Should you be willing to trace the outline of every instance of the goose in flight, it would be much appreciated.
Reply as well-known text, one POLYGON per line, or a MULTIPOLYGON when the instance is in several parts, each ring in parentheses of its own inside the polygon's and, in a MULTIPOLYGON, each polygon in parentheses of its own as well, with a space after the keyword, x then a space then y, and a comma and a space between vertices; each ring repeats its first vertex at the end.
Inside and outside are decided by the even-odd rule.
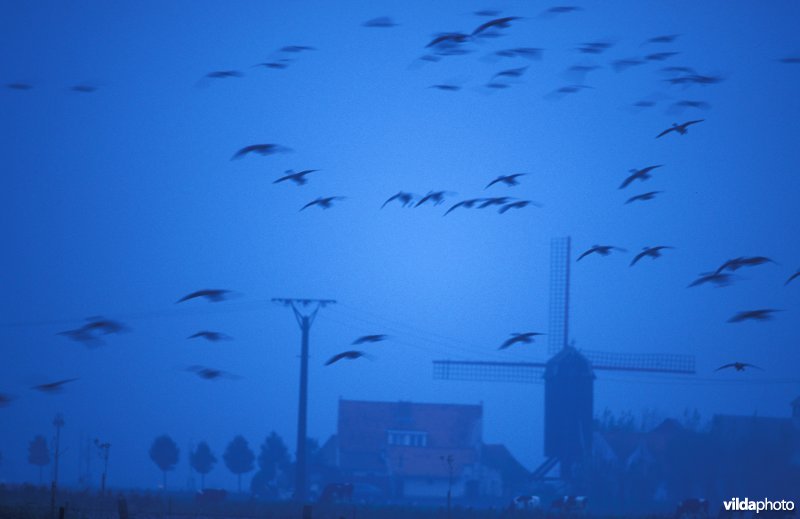
POLYGON ((668 134, 673 131, 678 133, 680 135, 685 135, 688 131, 688 127, 690 126, 704 121, 704 118, 699 120, 694 120, 685 122, 681 124, 673 123, 672 127, 665 130, 658 134, 655 138, 659 138, 668 134))
POLYGON ((502 206, 498 211, 499 214, 503 214, 511 209, 520 209, 526 207, 530 205, 537 207, 541 207, 541 204, 528 200, 521 200, 509 203, 502 206))
POLYGON ((651 257, 654 261, 657 258, 661 257, 661 251, 667 249, 672 249, 675 247, 667 246, 656 246, 652 247, 644 247, 642 251, 636 255, 630 264, 630 267, 634 265, 641 259, 647 256, 651 257))
POLYGON ((734 272, 740 268, 745 267, 752 267, 762 265, 768 263, 777 263, 768 257, 758 256, 752 257, 740 257, 728 260, 717 269, 717 272, 721 272, 725 270, 733 271, 734 272))
POLYGON ((424 47, 428 48, 443 45, 450 45, 463 43, 469 39, 468 35, 461 33, 445 33, 437 36, 424 47))
POLYGON ((230 290, 224 289, 202 289, 188 294, 175 302, 179 303, 198 298, 204 298, 210 302, 220 302, 226 300, 226 294, 230 294, 230 290))
POLYGON ((515 186, 519 184, 518 178, 527 174, 523 173, 514 173, 516 174, 505 175, 501 175, 496 178, 489 183, 485 188, 486 189, 498 183, 502 183, 508 186, 515 186))
POLYGON ((624 249, 619 247, 608 245, 593 245, 592 247, 584 252, 578 257, 576 261, 579 261, 585 257, 591 254, 596 253, 602 256, 607 256, 614 250, 622 252, 628 252, 624 249))
POLYGON ((290 149, 278 144, 267 143, 265 144, 255 144, 244 147, 239 150, 232 156, 231 160, 238 159, 252 153, 257 153, 263 156, 273 155, 274 153, 286 152, 290 151, 290 149))
POLYGON ((401 191, 396 194, 392 196, 384 202, 381 208, 383 208, 392 201, 397 200, 401 202, 403 207, 406 207, 412 204, 415 196, 411 193, 401 191))
POLYGON ((71 378, 48 383, 40 384, 32 387, 32 389, 45 393, 53 394, 62 391, 64 386, 68 383, 78 380, 78 378, 71 378))
POLYGON ((472 36, 476 36, 488 30, 496 28, 497 29, 502 29, 510 27, 511 22, 521 19, 520 17, 516 16, 509 16, 507 17, 497 18, 486 22, 482 24, 478 27, 472 32, 472 36))
POLYGON ((669 35, 662 35, 650 38, 641 44, 643 45, 653 43, 671 43, 675 41, 680 35, 674 34, 669 35))
POLYGON ((208 331, 204 330, 193 334, 187 337, 187 339, 203 338, 211 342, 217 342, 223 340, 229 340, 232 338, 220 332, 212 331, 208 331))
POLYGON ((367 21, 362 24, 363 27, 374 28, 391 28, 399 25, 393 21, 393 19, 387 16, 382 16, 380 17, 374 18, 367 21))
POLYGON ((508 348, 515 344, 523 343, 528 344, 533 343, 536 336, 541 336, 545 334, 537 332, 525 332, 523 333, 512 333, 510 337, 501 344, 498 349, 501 350, 508 348))
POLYGON ((727 286, 731 283, 732 277, 730 274, 718 272, 713 272, 709 273, 703 273, 694 281, 687 286, 689 287, 693 287, 708 283, 712 283, 719 287, 727 286))
POLYGON ((352 345, 358 345, 368 343, 375 343, 383 341, 387 339, 387 335, 381 334, 375 334, 371 335, 366 335, 359 337, 352 342, 352 345))
POLYGON ((480 203, 486 199, 477 198, 475 199, 470 199, 461 201, 457 203, 452 206, 445 212, 443 216, 445 216, 454 210, 460 207, 467 208, 473 208, 476 204, 480 203))
POLYGON ((240 377, 219 369, 195 365, 187 368, 187 371, 195 373, 201 378, 205 380, 214 380, 222 378, 233 379, 239 379, 240 377))
POLYGON ((241 77, 244 75, 240 72, 235 70, 221 70, 219 71, 213 71, 206 74, 205 78, 217 79, 221 79, 235 77, 241 77))
POLYGON ((628 186, 633 181, 638 179, 644 181, 651 178, 650 172, 654 171, 653 170, 663 166, 664 165, 654 165, 639 169, 633 169, 629 170, 630 174, 623 182, 619 187, 620 190, 628 186))
POLYGON ((799 277, 800 277, 800 269, 799 269, 789 277, 784 284, 784 286, 788 285, 791 282, 799 277))
POLYGON ((771 309, 759 309, 755 310, 743 311, 739 312, 728 320, 729 323, 736 323, 751 320, 763 321, 772 319, 772 314, 781 310, 771 309))
POLYGON ((751 368, 758 369, 763 371, 763 369, 755 365, 748 363, 736 362, 723 365, 716 369, 715 371, 719 371, 725 369, 733 368, 737 371, 743 371, 747 368, 751 368))
POLYGON ((449 192, 443 191, 431 191, 420 199, 413 207, 418 207, 423 204, 429 201, 433 202, 435 207, 444 202, 444 197, 449 194, 449 192))
POLYGON ((652 191, 630 197, 625 203, 626 205, 635 201, 648 201, 654 199, 657 194, 663 193, 663 191, 652 191))
POLYGON ((305 185, 308 181, 306 177, 308 174, 319 171, 315 169, 310 169, 308 170, 304 170, 297 172, 290 170, 285 171, 286 174, 273 182, 275 184, 285 181, 290 181, 294 182, 299 186, 305 185))
POLYGON ((327 366, 331 365, 341 360, 346 359, 357 359, 361 357, 367 357, 366 353, 359 351, 352 350, 339 353, 330 358, 325 364, 327 366))
POLYGON ((331 197, 318 198, 313 201, 308 203, 301 208, 300 211, 304 210, 315 205, 317 205, 323 209, 328 209, 333 207, 333 202, 337 200, 344 200, 346 197, 338 196, 333 196, 331 197))

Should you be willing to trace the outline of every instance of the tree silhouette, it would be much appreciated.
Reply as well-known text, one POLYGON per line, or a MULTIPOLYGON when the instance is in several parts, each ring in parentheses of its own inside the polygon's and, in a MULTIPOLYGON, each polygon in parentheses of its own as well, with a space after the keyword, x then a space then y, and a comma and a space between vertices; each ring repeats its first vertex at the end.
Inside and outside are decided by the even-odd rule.
POLYGON ((258 495, 274 497, 276 488, 280 486, 278 481, 282 476, 286 477, 290 471, 291 467, 291 462, 288 449, 282 438, 274 431, 272 431, 261 446, 258 461, 259 470, 254 477, 251 483, 251 490, 258 495))
POLYGON ((179 459, 179 450, 177 444, 167 435, 163 435, 156 438, 153 442, 149 451, 150 457, 163 473, 163 486, 165 492, 166 490, 167 476, 167 472, 173 470, 179 459))
POLYGON ((195 450, 190 454, 190 461, 192 468, 200 474, 201 478, 201 489, 205 488, 205 475, 211 471, 218 460, 211 451, 207 443, 204 441, 199 443, 195 450))
POLYGON ((42 435, 37 435, 30 443, 28 449, 28 462, 39 467, 39 484, 42 485, 42 475, 43 467, 50 463, 50 453, 49 448, 45 439, 42 435))
POLYGON ((252 470, 254 466, 255 455, 248 445, 247 440, 238 434, 228 445, 223 456, 224 461, 228 469, 233 473, 237 475, 238 483, 238 490, 241 494, 241 475, 252 470))

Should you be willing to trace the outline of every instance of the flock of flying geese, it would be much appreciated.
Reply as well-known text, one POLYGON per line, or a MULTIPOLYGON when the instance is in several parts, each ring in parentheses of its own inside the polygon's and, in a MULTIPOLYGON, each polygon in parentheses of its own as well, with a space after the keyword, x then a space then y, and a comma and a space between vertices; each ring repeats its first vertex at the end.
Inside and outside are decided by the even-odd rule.
MULTIPOLYGON (((497 10, 475 11, 476 16, 491 18, 468 32, 445 32, 437 34, 424 46, 425 54, 418 59, 423 62, 437 62, 446 58, 475 52, 474 44, 480 40, 500 37, 510 27, 525 19, 518 16, 501 16, 497 10)), ((116 321, 95 315, 79 328, 63 331, 58 334, 91 347, 101 345, 105 336, 126 332, 128 327, 116 321)), ((731 283, 734 273, 741 268, 754 267, 775 262, 766 256, 735 258, 727 261, 715 270, 701 274, 689 287, 707 284, 725 286, 731 283)), ((506 196, 472 198, 456 201, 445 210, 444 217, 457 209, 479 209, 496 208, 500 214, 530 206, 543 207, 539 202, 506 196)), ((454 193, 446 191, 431 191, 421 196, 401 191, 387 198, 380 208, 395 203, 403 207, 440 206, 454 193)), ((684 66, 669 66, 661 69, 662 73, 670 75, 665 81, 671 85, 709 85, 722 81, 721 77, 701 74, 692 68, 684 66)), ((269 59, 253 66, 276 70, 286 69, 303 53, 314 51, 314 47, 303 45, 289 45, 278 49, 269 59)), ((642 57, 617 59, 609 63, 614 71, 621 72, 629 68, 667 60, 679 54, 675 51, 649 52, 642 57)), ((491 75, 484 87, 497 90, 508 88, 526 73, 528 65, 501 70, 491 75)), ((498 50, 486 57, 491 60, 517 59, 540 60, 545 50, 534 47, 517 47, 498 50)), ((288 147, 273 143, 261 143, 244 146, 232 156, 231 161, 252 155, 269 156, 293 151, 288 147)), ((199 298, 214 303, 226 300, 231 291, 223 289, 202 289, 178 299, 177 304, 199 298)), ((306 186, 311 175, 321 170, 315 169, 288 170, 272 183, 292 183, 299 187, 306 186)), ((743 311, 731 317, 728 322, 759 321, 769 320, 779 310, 768 308, 743 311)), ((608 41, 593 41, 580 44, 575 50, 583 56, 600 56, 614 45, 608 41)), ((218 369, 195 365, 185 369, 203 379, 238 378, 234 375, 218 369)), ((624 189, 636 181, 650 180, 653 171, 664 165, 653 165, 640 169, 632 169, 619 188, 624 189)), ((497 349, 503 350, 516 345, 533 343, 539 332, 512 333, 497 349)), ((673 124, 656 135, 659 139, 674 133, 680 136, 687 135, 689 127, 701 123, 705 119, 695 119, 673 124)), ((513 173, 498 176, 487 183, 484 190, 500 185, 511 188, 517 186, 525 173, 513 173)), ((301 207, 300 212, 311 208, 330 209, 345 196, 325 196, 316 198, 301 207)), ((656 260, 671 246, 659 245, 645 248, 631 259, 630 267, 647 257, 656 260)), ((244 77, 244 73, 237 70, 218 70, 207 73, 200 81, 200 86, 210 81, 244 77)), ((591 255, 607 256, 614 252, 626 252, 622 248, 610 245, 595 245, 578 256, 577 262, 591 255)), ((341 361, 371 357, 365 351, 353 349, 336 354, 325 362, 326 367, 341 361)), ((56 393, 78 378, 70 378, 32 386, 34 390, 44 393, 56 393)), ((540 18, 550 18, 582 11, 579 6, 554 6, 540 13, 540 18)), ((225 334, 217 331, 202 330, 186 337, 214 342, 232 339, 225 334)), ((558 88, 546 97, 554 98, 576 93, 590 87, 579 82, 558 88)), ((564 74, 582 79, 601 66, 584 64, 571 66, 564 74)), ((388 29, 399 25, 391 17, 382 16, 363 23, 366 28, 388 29)), ((672 105, 675 110, 708 108, 708 102, 693 100, 679 100, 672 105)), ((385 334, 372 334, 356 338, 351 346, 379 343, 390 338, 385 334)), ((679 35, 661 35, 646 40, 641 45, 672 44, 679 35)), ((624 204, 653 200, 661 191, 651 191, 631 196, 624 204)), ((718 367, 717 371, 725 369, 743 370, 758 367, 748 363, 734 362, 718 367)), ((81 83, 71 87, 72 91, 87 94, 97 91, 97 87, 88 83, 81 83)), ((8 89, 23 91, 33 89, 33 85, 25 82, 6 83, 8 89)), ((462 86, 451 83, 442 83, 430 86, 439 90, 457 92, 462 86)), ((634 104, 636 109, 653 107, 657 102, 647 98, 634 104)), ((0 407, 10 404, 14 397, 0 392, 0 407)), ((778 60, 786 64, 800 64, 800 57, 792 56, 778 60)), ((800 277, 800 268, 787 278, 785 285, 800 277)))

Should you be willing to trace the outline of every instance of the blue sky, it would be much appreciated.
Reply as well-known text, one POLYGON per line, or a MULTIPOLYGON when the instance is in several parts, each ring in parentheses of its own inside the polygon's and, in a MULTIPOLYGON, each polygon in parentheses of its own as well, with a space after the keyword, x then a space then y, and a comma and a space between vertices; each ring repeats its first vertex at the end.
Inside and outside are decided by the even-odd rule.
MULTIPOLYGON (((79 438, 97 436, 112 443, 110 485, 155 488, 161 476, 146 454, 153 437, 167 432, 182 446, 182 461, 171 481, 185 485, 187 445, 206 439, 218 455, 237 433, 257 446, 273 428, 294 446, 299 333, 289 310, 269 303, 271 297, 321 297, 340 301, 321 311, 312 331, 309 435, 324 440, 335 430, 337 398, 484 403, 484 440, 505 444, 530 469, 542 461, 543 386, 434 381, 432 359, 545 360, 545 341, 498 353, 497 346, 513 331, 546 331, 550 238, 571 234, 576 253, 602 242, 624 247, 628 254, 589 257, 573 265, 572 334, 578 348, 626 352, 671 352, 696 355, 698 375, 688 380, 656 375, 598 374, 595 408, 623 412, 654 408, 667 417, 696 407, 706 419, 715 413, 788 415, 788 402, 800 395, 798 327, 800 283, 782 284, 800 265, 798 147, 800 65, 778 61, 799 54, 797 2, 580 1, 581 11, 548 18, 539 15, 551 5, 538 2, 301 2, 11 2, 0 5, 1 83, 27 83, 33 88, 0 90, 4 190, 2 196, 3 269, 0 392, 15 397, 0 413, 0 481, 36 480, 39 472, 25 461, 27 442, 37 434, 49 434, 56 411, 66 416, 64 480, 76 481, 79 438), (425 45, 440 31, 471 31, 485 20, 472 12, 490 8, 520 18, 497 37, 470 41, 468 54, 422 63, 425 45), (55 334, 98 314, 131 327, 94 350, 55 334), (740 270, 732 286, 685 288, 698 275, 735 256, 770 256, 778 263, 740 270), (501 215, 492 209, 443 211, 465 198, 505 195, 543 203, 501 215), (392 338, 369 349, 375 358, 323 367, 324 360, 367 333, 386 333, 392 338), (433 189, 455 192, 444 205, 410 209, 381 203, 401 189, 421 195, 433 189), (669 86, 660 67, 681 65, 724 79, 716 85, 669 86), (582 81, 591 88, 556 100, 547 94, 578 81, 564 72, 575 64, 600 66, 582 81), (173 301, 201 287, 234 289, 238 296, 222 303, 173 301), (284 69, 253 68, 287 45, 312 45, 284 69), (254 143, 279 143, 292 152, 230 161, 237 149, 254 143), (610 62, 660 51, 680 52, 675 57, 615 72, 610 62), (492 52, 515 47, 543 48, 542 60, 486 59, 492 52), (758 308, 782 309, 770 322, 726 323, 735 312, 758 308), (203 381, 184 369, 198 363, 240 375, 238 380, 203 381), (628 267, 634 252, 647 245, 674 245, 662 258, 628 267), (618 190, 629 169, 663 163, 650 180, 618 190), (271 183, 289 169, 319 169, 305 186, 271 183), (202 328, 226 332, 235 340, 212 345, 185 338, 202 328), (528 66, 505 90, 484 86, 496 72, 528 66), (59 395, 38 395, 29 386, 79 376, 59 395), (718 365, 737 360, 758 364, 764 372, 713 372, 718 365), (600 56, 581 55, 575 47, 598 39, 615 43, 600 56), (654 136, 673 123, 705 118, 685 135, 654 136), (299 208, 321 195, 348 197, 329 210, 299 208), (523 171, 519 186, 484 186, 496 176, 523 171), (711 108, 669 112, 679 100, 705 101, 711 108), (665 191, 652 201, 624 204, 629 196, 651 190, 665 191), (398 26, 367 29, 362 22, 390 15, 398 26), (216 70, 239 70, 243 78, 202 79, 216 70), (649 37, 678 33, 674 43, 641 45, 649 37), (428 87, 444 82, 463 86, 453 93, 428 87), (97 87, 89 94, 70 90, 78 83, 97 87), (657 100, 652 108, 632 110, 634 102, 657 100)), ((219 465, 207 484, 232 488, 236 479, 219 465)))

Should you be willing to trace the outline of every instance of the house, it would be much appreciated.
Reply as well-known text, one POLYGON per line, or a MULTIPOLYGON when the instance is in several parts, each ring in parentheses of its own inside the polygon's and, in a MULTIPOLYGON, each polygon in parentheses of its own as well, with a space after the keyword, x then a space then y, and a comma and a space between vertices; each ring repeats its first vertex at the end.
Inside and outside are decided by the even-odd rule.
POLYGON ((337 434, 326 443, 326 449, 333 453, 331 458, 342 478, 381 489, 386 497, 404 499, 442 498, 450 492, 454 499, 500 498, 509 496, 527 484, 528 472, 503 445, 484 444, 482 439, 483 405, 475 405, 364 401, 339 399, 337 434))

